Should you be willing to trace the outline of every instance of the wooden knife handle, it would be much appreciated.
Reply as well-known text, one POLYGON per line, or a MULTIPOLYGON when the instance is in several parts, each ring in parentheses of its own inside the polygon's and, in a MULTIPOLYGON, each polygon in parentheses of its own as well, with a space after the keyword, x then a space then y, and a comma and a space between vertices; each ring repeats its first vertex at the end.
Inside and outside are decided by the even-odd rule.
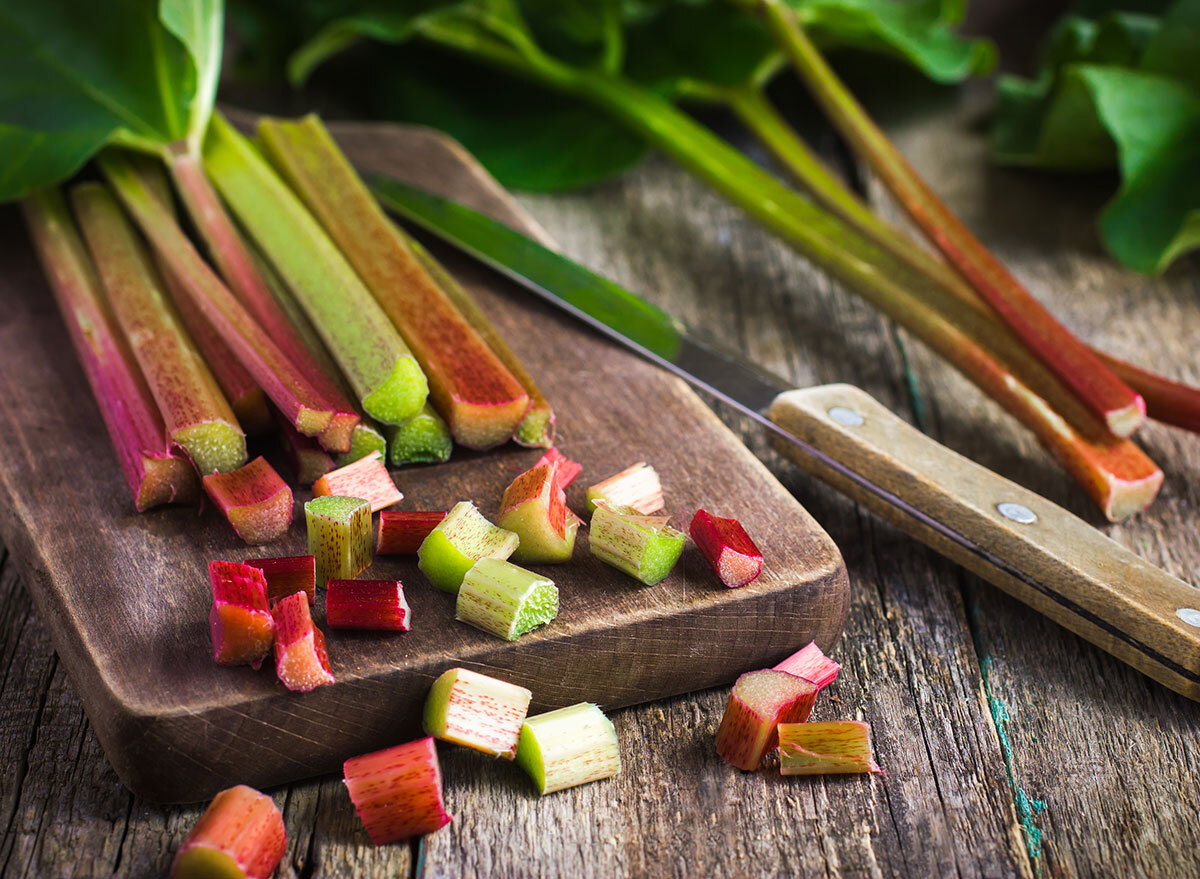
POLYGON ((912 511, 905 511, 869 492, 843 474, 780 439, 777 447, 801 466, 918 539, 1164 685, 1192 699, 1200 701, 1200 591, 1148 563, 1066 510, 948 449, 910 426, 859 388, 838 384, 785 392, 777 397, 767 413, 773 422, 897 498, 912 511), (983 552, 978 552, 938 530, 936 523, 945 524, 983 552))

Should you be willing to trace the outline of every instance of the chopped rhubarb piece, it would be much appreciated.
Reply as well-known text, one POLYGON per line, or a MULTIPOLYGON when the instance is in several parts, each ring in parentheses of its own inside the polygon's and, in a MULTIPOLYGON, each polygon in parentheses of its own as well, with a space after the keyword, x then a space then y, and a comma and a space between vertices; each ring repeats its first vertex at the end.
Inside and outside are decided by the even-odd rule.
POLYGON ((398 467, 410 464, 441 463, 449 459, 453 449, 453 442, 448 426, 432 407, 427 404, 421 412, 388 430, 389 460, 392 465, 398 467))
POLYGON ((770 670, 760 670, 741 675, 735 683, 716 736, 716 750, 725 761, 743 770, 752 771, 758 768, 763 758, 777 743, 776 727, 782 723, 799 723, 805 721, 811 711, 818 689, 814 684, 785 672, 770 670))
POLYGON ((313 483, 312 490, 315 497, 329 496, 361 498, 367 500, 373 513, 399 502, 403 497, 388 472, 381 453, 374 451, 357 461, 329 472, 313 483))
POLYGON ((517 534, 520 542, 512 556, 514 560, 527 563, 556 563, 569 561, 573 553, 579 521, 567 508, 565 495, 558 479, 559 463, 539 465, 517 477, 504 492, 498 525, 517 534))
POLYGON ((442 674, 434 683, 426 700, 424 714, 424 729, 430 735, 442 740, 474 749, 493 756, 511 760, 515 757, 521 730, 532 696, 528 689, 463 668, 454 668, 442 674))
POLYGON ((284 417, 276 415, 280 433, 280 439, 290 467, 298 484, 309 486, 337 466, 332 456, 322 447, 317 439, 300 434, 284 417))
POLYGON ((274 872, 286 849, 286 834, 282 814, 270 797, 243 784, 219 792, 192 829, 176 854, 171 871, 171 879, 267 879, 274 872))
POLYGON ((224 561, 212 561, 208 567, 213 599, 210 615, 210 624, 214 661, 222 666, 251 665, 257 669, 270 651, 273 643, 275 626, 268 606, 266 581, 261 571, 248 565, 224 561))
POLYGON ((251 559, 245 560, 244 564, 259 569, 265 578, 268 603, 272 604, 299 591, 303 591, 307 594, 310 606, 315 603, 315 555, 302 555, 301 556, 251 559))
POLYGON ((398 580, 366 580, 332 579, 327 582, 326 607, 326 619, 329 626, 333 628, 409 631, 411 611, 404 596, 402 583, 398 580))
POLYGON ((724 585, 731 588, 745 586, 757 578, 761 572, 763 563, 762 554, 737 519, 714 516, 702 509, 696 512, 689 528, 690 536, 724 585))
POLYGON ((60 192, 51 188, 34 194, 22 203, 25 219, 56 302, 96 402, 138 511, 166 503, 194 501, 199 495, 199 480, 190 461, 168 441, 164 421, 135 357, 107 303, 93 263, 80 238, 60 192))
POLYGON ((252 545, 271 541, 286 532, 293 519, 293 497, 291 489, 260 455, 248 464, 234 471, 208 475, 203 478, 204 489, 241 539, 252 545))
POLYGON ((393 511, 385 510, 380 513, 379 527, 375 551, 377 555, 415 555, 426 537, 446 516, 447 512, 403 511, 393 511))
POLYGON ((510 641, 554 619, 558 612, 558 589, 551 580, 502 560, 485 557, 474 564, 463 578, 456 604, 456 619, 510 641))
POLYGON ((371 511, 369 502, 359 498, 337 497, 318 497, 305 503, 305 510, 309 551, 315 556, 317 585, 324 587, 331 578, 348 579, 355 577, 370 565, 372 558, 371 535, 371 511))
POLYGON ((446 419, 455 441, 469 448, 485 449, 511 439, 531 402, 525 390, 444 293, 395 230, 379 205, 316 115, 299 120, 262 119, 258 127, 258 136, 269 159, 306 203, 404 337, 428 379, 430 400, 446 419))
POLYGON ((535 464, 535 468, 541 465, 555 463, 559 465, 558 474, 560 487, 565 489, 577 478, 583 469, 581 464, 566 457, 555 447, 550 447, 535 464))
POLYGON ((482 558, 506 559, 512 555, 520 541, 517 535, 494 525, 481 515, 471 501, 458 502, 424 540, 418 550, 418 563, 420 568, 438 588, 451 593, 457 593, 468 570, 482 558))
POLYGON ((433 737, 425 738, 347 760, 344 764, 344 781, 356 811, 373 843, 381 845, 434 832, 452 821, 452 816, 446 812, 443 801, 441 772, 433 737))
POLYGON ((776 731, 779 744, 780 771, 782 775, 806 775, 860 773, 878 773, 883 772, 871 757, 870 729, 868 723, 853 721, 834 721, 806 723, 780 723, 776 731))
POLYGON ((307 692, 323 685, 334 683, 323 633, 314 625, 306 593, 301 591, 277 602, 271 610, 275 623, 275 655, 277 675, 289 690, 307 692))
POLYGON ((629 507, 641 514, 650 514, 662 509, 664 505, 662 487, 657 472, 650 466, 643 462, 635 465, 588 488, 586 494, 589 512, 594 511, 601 500, 614 507, 629 507))
POLYGON ((668 525, 668 517, 641 516, 632 508, 601 505, 595 511, 590 524, 589 544, 592 554, 647 585, 655 585, 668 575, 681 554, 686 536, 668 525))
POLYGON ((777 671, 782 671, 804 679, 815 685, 820 690, 834 681, 840 669, 840 664, 828 658, 814 642, 810 643, 772 668, 777 671))
POLYGON ((526 719, 521 729, 516 760, 536 784, 540 793, 544 794, 615 776, 620 770, 620 752, 615 729, 611 722, 595 704, 584 702, 526 719))
POLYGON ((302 203, 252 145, 218 114, 214 114, 208 129, 204 149, 204 165, 216 187, 295 296, 356 393, 363 411, 381 423, 397 424, 420 411, 428 394, 428 383, 418 363, 393 324, 339 250, 302 203))
POLYGON ((211 372, 179 322, 146 253, 117 202, 101 183, 82 183, 72 189, 71 196, 75 212, 113 310, 163 418, 169 438, 185 450, 201 475, 232 470, 246 463, 245 438, 230 407, 211 372))

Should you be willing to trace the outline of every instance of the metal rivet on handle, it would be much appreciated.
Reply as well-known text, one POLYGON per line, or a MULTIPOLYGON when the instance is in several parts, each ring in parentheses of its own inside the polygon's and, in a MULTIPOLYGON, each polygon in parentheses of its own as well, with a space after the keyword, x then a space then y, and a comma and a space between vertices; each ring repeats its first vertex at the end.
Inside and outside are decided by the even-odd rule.
POLYGON ((828 410, 828 414, 832 420, 841 425, 853 427, 861 426, 864 422, 863 416, 857 412, 847 408, 834 406, 828 410))
POLYGON ((1200 610, 1192 608, 1181 608, 1176 611, 1176 614, 1181 620, 1189 625, 1200 628, 1200 610))
POLYGON ((1021 504, 1013 502, 1003 502, 996 505, 996 509, 1000 514, 1009 519, 1020 524, 1030 524, 1037 521, 1037 516, 1032 510, 1021 504))

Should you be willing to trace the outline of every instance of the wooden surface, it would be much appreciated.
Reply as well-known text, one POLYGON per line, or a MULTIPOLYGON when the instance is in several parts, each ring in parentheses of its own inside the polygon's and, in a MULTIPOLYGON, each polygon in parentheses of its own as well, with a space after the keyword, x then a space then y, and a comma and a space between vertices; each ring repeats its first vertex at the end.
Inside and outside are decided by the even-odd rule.
MULTIPOLYGON (((118 777, 136 793, 160 802, 196 802, 238 782, 264 787, 339 770, 344 759, 417 737, 428 686, 446 669, 460 664, 500 676, 533 691, 535 712, 590 700, 610 709, 731 682, 740 673, 777 662, 814 639, 827 650, 834 644, 847 616, 848 584, 838 549, 802 507, 684 384, 554 312, 457 254, 445 254, 445 264, 474 295, 557 407, 559 449, 582 464, 585 472, 568 490, 568 503, 583 511, 585 487, 644 458, 659 471, 669 511, 681 529, 701 505, 738 517, 758 541, 767 563, 756 582, 733 591, 721 585, 693 545, 663 582, 647 588, 594 558, 581 534, 571 564, 533 567, 554 578, 561 596, 558 619, 511 643, 454 621, 454 598, 434 589, 418 571, 415 558, 380 557, 363 576, 402 579, 413 614, 413 630, 403 635, 326 630, 335 683, 306 694, 289 693, 270 670, 222 669, 210 661, 208 561, 305 553, 304 492, 297 492, 297 519, 286 536, 265 546, 246 548, 213 508, 174 507, 135 514, 80 372, 69 356, 64 328, 10 208, 0 218, 5 248, 0 275, 0 465, 0 530, 23 564, 34 599, 118 777), (54 436, 53 456, 28 454, 54 436)), ((348 125, 332 129, 355 164, 419 182, 533 232, 537 227, 458 146, 428 129, 348 125)), ((504 488, 542 453, 510 444, 486 454, 460 452, 446 465, 404 469, 393 474, 406 499, 396 508, 445 510, 468 498, 494 520, 504 488)), ((314 617, 323 626, 323 590, 314 617)))
MULTIPOLYGON (((371 849, 335 777, 273 790, 286 816, 290 847, 278 876, 834 876, 1195 876, 1200 842, 1200 709, 937 556, 775 456, 747 424, 721 412, 833 536, 846 557, 852 583, 852 610, 838 653, 844 672, 816 705, 816 719, 861 718, 872 723, 877 758, 887 774, 872 778, 789 779, 733 772, 709 748, 727 695, 723 688, 615 713, 626 769, 619 778, 539 800, 513 767, 496 767, 459 748, 444 751, 447 798, 457 820, 420 846, 371 849)), ((1081 515, 1145 558, 1192 583, 1200 582, 1200 438, 1153 425, 1143 433, 1148 451, 1168 472, 1164 492, 1151 511, 1121 526, 1106 526, 1027 434, 963 380, 664 160, 655 159, 622 181, 584 193, 521 199, 568 253, 713 331, 801 385, 850 380, 940 441, 1081 515)), ((977 102, 965 101, 882 115, 885 126, 954 208, 1072 328, 1115 352, 1199 383, 1194 340, 1200 336, 1200 287, 1195 259, 1152 281, 1115 268, 1099 249, 1091 222, 1112 188, 1111 181, 1070 180, 987 168, 977 102)), ((0 571, 0 812, 6 821, 0 863, 13 876, 160 876, 200 809, 151 806, 119 787, 11 562, 0 571)), ((1037 3, 1011 6, 1010 24, 1031 43, 1024 17, 1037 3)))

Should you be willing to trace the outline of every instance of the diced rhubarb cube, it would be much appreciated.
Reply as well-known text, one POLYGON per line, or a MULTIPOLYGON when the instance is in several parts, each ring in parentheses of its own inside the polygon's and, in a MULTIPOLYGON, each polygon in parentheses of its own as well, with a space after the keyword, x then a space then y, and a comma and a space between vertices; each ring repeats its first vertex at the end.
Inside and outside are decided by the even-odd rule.
POLYGON ((589 549, 596 557, 647 585, 653 585, 664 579, 671 571, 683 550, 686 537, 668 524, 669 517, 643 515, 628 507, 613 507, 603 504, 593 513, 589 534, 589 549))
POLYGON ((303 555, 290 557, 247 559, 244 564, 261 570, 265 578, 268 603, 272 604, 299 591, 306 592, 310 605, 315 604, 315 555, 303 555))
POLYGON ((213 599, 210 615, 210 624, 214 660, 218 665, 229 666, 249 664, 257 669, 271 649, 275 627, 267 602, 266 582, 261 571, 247 565, 224 561, 211 561, 208 566, 213 599))
POLYGON ((589 511, 594 511, 600 502, 604 502, 613 507, 628 507, 642 514, 650 514, 662 509, 664 504, 661 482, 656 471, 643 461, 588 488, 586 494, 589 511))
POLYGON ((433 737, 418 740, 347 760, 344 764, 344 782, 360 819, 374 844, 381 845, 433 832, 449 823, 453 817, 446 812, 443 802, 441 773, 433 737))
POLYGON ((171 879, 266 879, 274 872, 286 849, 286 834, 282 815, 270 797, 243 784, 219 792, 189 833, 184 843, 177 852, 171 870, 171 879))
POLYGON ((456 619, 510 641, 541 625, 548 623, 557 616, 559 603, 558 589, 550 579, 500 559, 484 558, 475 563, 463 578, 456 604, 456 619))
POLYGON ((381 453, 374 451, 359 460, 329 472, 317 479, 312 485, 313 497, 329 496, 361 498, 367 500, 373 513, 399 502, 403 497, 388 472, 381 453))
POLYGON ((743 674, 736 681, 716 736, 716 750, 725 761, 743 770, 752 771, 758 768, 765 754, 777 745, 777 726, 782 723, 797 723, 805 721, 811 711, 818 688, 809 682, 789 674, 773 670, 761 670, 743 674))
POLYGON ((377 555, 415 555, 426 537, 448 515, 443 511, 428 512, 424 511, 393 511, 385 510, 380 513, 379 526, 375 551, 377 555))
POLYGON ((411 611, 405 599, 402 584, 399 580, 358 580, 338 579, 328 581, 326 597, 326 621, 331 628, 367 629, 409 631, 411 611))
POLYGON ((306 593, 298 592, 275 603, 272 612, 275 622, 275 655, 277 676, 292 691, 306 692, 334 681, 323 634, 314 624, 310 611, 306 593))
POLYGON ((867 723, 854 721, 834 721, 806 723, 781 723, 778 727, 780 770, 782 775, 803 775, 883 772, 871 757, 870 727, 867 723))
POLYGON ((434 683, 425 704, 424 727, 426 732, 441 740, 461 745, 498 757, 510 760, 515 758, 520 732, 533 694, 528 689, 463 668, 454 668, 442 674, 434 683))
POLYGON ((226 473, 215 473, 204 476, 202 481, 205 490, 241 539, 252 545, 269 542, 283 534, 291 524, 293 516, 293 493, 263 457, 259 456, 243 467, 226 473))
POLYGON ((578 477, 582 470, 581 464, 566 457, 555 447, 550 447, 535 464, 535 467, 545 464, 559 464, 558 474, 560 487, 565 489, 578 477))
POLYGON ((595 703, 581 703, 528 718, 522 727, 515 761, 527 772, 543 795, 548 793, 615 776, 620 770, 619 746, 613 725, 595 703))
POLYGON ((579 521, 567 508, 565 495, 559 482, 558 473, 559 463, 540 464, 518 477, 505 489, 498 526, 518 535, 519 543, 511 557, 516 561, 527 563, 556 563, 569 561, 573 553, 579 521))
POLYGON ((345 497, 316 497, 304 504, 309 550, 315 557, 317 585, 324 586, 330 578, 347 579, 355 577, 370 565, 372 557, 371 534, 371 510, 368 502, 364 499, 345 497))
POLYGON ((762 554, 737 519, 717 517, 702 509, 696 512, 689 527, 690 536, 724 585, 731 588, 745 586, 757 578, 761 573, 763 562, 762 554))
POLYGON ((430 533, 422 543, 418 551, 418 566, 433 584, 444 591, 457 593, 466 574, 477 561, 484 558, 507 559, 517 548, 519 541, 518 535, 490 523, 471 502, 463 501, 455 505, 443 520, 430 533))

